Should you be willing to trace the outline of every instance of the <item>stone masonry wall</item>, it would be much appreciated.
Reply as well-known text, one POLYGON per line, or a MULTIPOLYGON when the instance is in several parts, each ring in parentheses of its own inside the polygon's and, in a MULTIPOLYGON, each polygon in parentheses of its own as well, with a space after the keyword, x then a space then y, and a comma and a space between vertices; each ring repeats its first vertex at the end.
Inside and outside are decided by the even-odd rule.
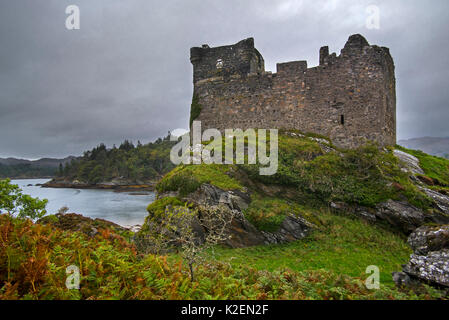
POLYGON ((202 129, 215 128, 222 130, 229 128, 297 129, 303 132, 317 133, 330 137, 335 145, 345 148, 354 148, 369 140, 375 141, 382 145, 394 145, 396 141, 396 105, 394 64, 388 48, 372 46, 360 35, 352 35, 338 57, 335 53, 330 55, 327 46, 320 49, 320 66, 307 68, 307 61, 297 61, 278 64, 276 74, 265 72, 263 58, 255 48, 253 39, 248 39, 231 46, 212 48, 206 46, 191 49, 191 60, 194 67, 194 94, 198 96, 202 110, 197 120, 202 121, 202 129))

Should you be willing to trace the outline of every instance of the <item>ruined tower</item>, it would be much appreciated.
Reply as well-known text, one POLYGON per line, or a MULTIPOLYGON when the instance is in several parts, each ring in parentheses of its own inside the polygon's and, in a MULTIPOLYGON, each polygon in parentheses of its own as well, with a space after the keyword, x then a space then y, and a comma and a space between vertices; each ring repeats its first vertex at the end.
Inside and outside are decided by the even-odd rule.
POLYGON ((277 73, 265 72, 263 57, 254 46, 254 40, 250 38, 233 45, 211 48, 207 45, 191 48, 191 60, 193 67, 194 97, 198 107, 196 119, 202 121, 202 129, 215 128, 222 130, 229 128, 253 129, 294 129, 328 136, 338 147, 349 148, 357 147, 368 140, 375 141, 382 145, 394 145, 396 141, 396 101, 394 63, 388 48, 370 45, 362 35, 351 35, 338 57, 335 53, 329 54, 329 47, 322 47, 319 52, 319 66, 308 68, 306 61, 296 61, 277 64, 277 73))

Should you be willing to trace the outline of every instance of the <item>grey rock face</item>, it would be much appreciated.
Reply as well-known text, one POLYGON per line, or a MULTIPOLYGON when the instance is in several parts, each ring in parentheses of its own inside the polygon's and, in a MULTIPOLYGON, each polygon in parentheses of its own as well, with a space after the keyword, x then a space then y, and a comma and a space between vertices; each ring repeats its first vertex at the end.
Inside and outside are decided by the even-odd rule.
POLYGON ((282 243, 289 242, 301 239, 307 236, 308 232, 315 226, 303 218, 298 216, 290 215, 285 218, 277 232, 273 233, 261 231, 262 234, 265 238, 267 244, 278 243, 282 243))
POLYGON ((330 207, 334 210, 357 216, 358 217, 369 222, 374 223, 377 221, 376 215, 375 214, 375 210, 371 209, 372 208, 367 208, 360 206, 352 206, 347 204, 343 202, 330 202, 330 207))
MULTIPOLYGON (((449 224, 449 216, 436 210, 430 213, 424 212, 405 201, 388 200, 388 201, 379 204, 374 208, 368 208, 361 206, 352 206, 342 202, 332 202, 330 205, 332 209, 348 214, 353 215, 372 223, 383 222, 388 224, 397 230, 406 235, 410 234, 419 227, 426 223, 449 224)), ((449 200, 447 204, 449 206, 449 200)))
POLYGON ((393 280, 397 286, 404 286, 408 287, 414 284, 412 280, 408 274, 404 272, 393 272, 392 275, 393 276, 393 280))
POLYGON ((449 214, 449 197, 438 192, 427 188, 421 188, 429 197, 433 199, 438 208, 443 212, 447 214, 449 214))
POLYGON ((412 233, 408 238, 408 242, 416 254, 425 255, 433 251, 438 251, 445 248, 449 248, 449 225, 445 225, 441 226, 435 227, 426 226, 419 228, 412 233))
POLYGON ((428 253, 427 255, 420 255, 412 254, 410 260, 408 264, 404 266, 403 271, 408 274, 429 282, 444 286, 449 287, 449 249, 444 249, 442 250, 428 253))
POLYGON ((422 211, 406 202, 397 201, 391 200, 387 201, 376 206, 376 210, 375 215, 377 219, 383 220, 387 222, 391 225, 395 227, 406 234, 409 234, 425 222, 425 216, 422 211))
POLYGON ((379 204, 374 208, 368 208, 361 206, 351 206, 345 203, 339 202, 331 203, 331 208, 338 211, 343 212, 347 214, 354 215, 371 223, 384 222, 390 225, 399 231, 407 235, 413 231, 418 227, 424 224, 427 218, 422 211, 406 202, 390 200, 379 204))
POLYGON ((194 203, 211 206, 223 205, 234 212, 234 218, 231 225, 231 239, 226 242, 227 245, 234 248, 268 244, 284 243, 301 239, 307 236, 309 232, 315 226, 300 216, 290 215, 285 218, 280 227, 276 232, 266 232, 257 230, 244 216, 243 212, 248 206, 250 202, 250 196, 244 192, 234 191, 225 191, 208 184, 203 184, 197 191, 189 195, 184 199, 194 203))
POLYGON ((407 285, 406 277, 402 274, 404 274, 410 278, 414 278, 429 283, 449 287, 449 225, 445 225, 436 227, 424 226, 414 231, 408 238, 408 242, 414 251, 410 258, 409 262, 403 266, 403 273, 393 273, 393 279, 399 284, 403 284, 407 285))

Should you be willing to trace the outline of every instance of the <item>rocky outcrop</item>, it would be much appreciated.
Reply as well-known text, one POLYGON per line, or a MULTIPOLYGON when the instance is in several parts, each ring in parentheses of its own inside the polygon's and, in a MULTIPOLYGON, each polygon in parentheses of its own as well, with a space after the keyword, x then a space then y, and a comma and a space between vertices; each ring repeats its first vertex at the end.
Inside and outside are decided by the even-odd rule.
POLYGON ((407 286, 411 285, 418 280, 431 284, 440 286, 449 287, 449 225, 443 225, 441 226, 423 226, 414 231, 408 238, 408 242, 414 251, 410 258, 410 260, 403 268, 402 272, 393 273, 393 280, 399 285, 403 285, 407 286))
POLYGON ((194 204, 213 207, 221 205, 228 209, 233 211, 234 217, 230 228, 231 238, 225 242, 227 245, 234 248, 268 244, 284 243, 304 238, 314 226, 302 217, 291 214, 286 217, 276 232, 268 232, 260 231, 249 222, 245 217, 243 211, 249 206, 250 198, 246 192, 238 191, 225 191, 212 185, 204 184, 196 191, 183 199, 194 204))
POLYGON ((420 255, 412 254, 409 263, 403 267, 403 272, 409 275, 416 277, 421 280, 434 284, 442 286, 449 287, 449 249, 444 249, 442 250, 428 253, 427 255, 420 255))
POLYGON ((408 243, 413 249, 415 254, 426 255, 430 252, 438 251, 444 249, 449 249, 449 225, 444 225, 440 226, 425 226, 417 229, 410 235, 408 239, 408 243))
POLYGON ((381 203, 376 206, 376 210, 375 215, 377 219, 381 220, 386 222, 395 228, 406 234, 410 234, 412 232, 418 227, 424 224, 427 218, 423 211, 411 205, 407 202, 396 201, 392 200, 388 200, 388 201, 381 203))
POLYGON ((340 202, 335 202, 331 203, 331 208, 335 210, 356 216, 372 223, 385 223, 404 234, 408 235, 418 228, 426 223, 432 223, 445 224, 449 223, 449 216, 442 212, 437 211, 428 212, 424 212, 420 209, 412 205, 405 201, 398 201, 389 199, 391 200, 380 203, 374 208, 368 208, 361 206, 353 205, 353 206, 340 202))
POLYGON ((449 196, 443 194, 433 190, 426 188, 421 188, 422 191, 426 193, 426 195, 430 197, 434 202, 439 210, 449 215, 449 196))
POLYGON ((280 226, 277 232, 273 233, 261 231, 262 234, 265 238, 265 243, 271 244, 276 243, 284 243, 293 241, 304 238, 308 235, 309 230, 313 229, 315 226, 300 216, 292 215, 288 215, 284 220, 280 226))
POLYGON ((414 156, 402 151, 396 149, 395 151, 394 149, 394 155, 399 158, 401 164, 404 171, 410 172, 413 174, 424 174, 424 172, 422 169, 419 164, 419 159, 414 156))

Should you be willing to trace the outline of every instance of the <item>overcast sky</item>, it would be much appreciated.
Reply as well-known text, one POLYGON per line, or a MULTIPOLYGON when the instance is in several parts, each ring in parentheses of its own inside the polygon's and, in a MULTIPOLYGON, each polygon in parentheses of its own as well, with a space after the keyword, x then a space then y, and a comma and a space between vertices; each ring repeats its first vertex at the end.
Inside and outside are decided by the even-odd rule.
POLYGON ((254 37, 256 46, 264 57, 267 70, 275 71, 275 63, 294 60, 308 60, 309 67, 318 65, 319 47, 329 45, 330 51, 339 54, 350 34, 361 33, 370 43, 389 47, 396 64, 398 139, 426 136, 449 136, 448 84, 449 56, 449 1, 373 0, 368 1, 322 0, 167 0, 163 1, 139 0, 0 0, 0 157, 40 158, 78 155, 102 142, 110 146, 127 139, 149 142, 175 128, 187 128, 192 91, 192 67, 189 60, 189 48, 207 43, 211 46, 231 44, 248 37, 254 37), (66 30, 66 7, 73 4, 79 6, 81 14, 81 30, 66 30), (366 27, 368 5, 377 5, 380 10, 380 29, 370 29, 366 27))

